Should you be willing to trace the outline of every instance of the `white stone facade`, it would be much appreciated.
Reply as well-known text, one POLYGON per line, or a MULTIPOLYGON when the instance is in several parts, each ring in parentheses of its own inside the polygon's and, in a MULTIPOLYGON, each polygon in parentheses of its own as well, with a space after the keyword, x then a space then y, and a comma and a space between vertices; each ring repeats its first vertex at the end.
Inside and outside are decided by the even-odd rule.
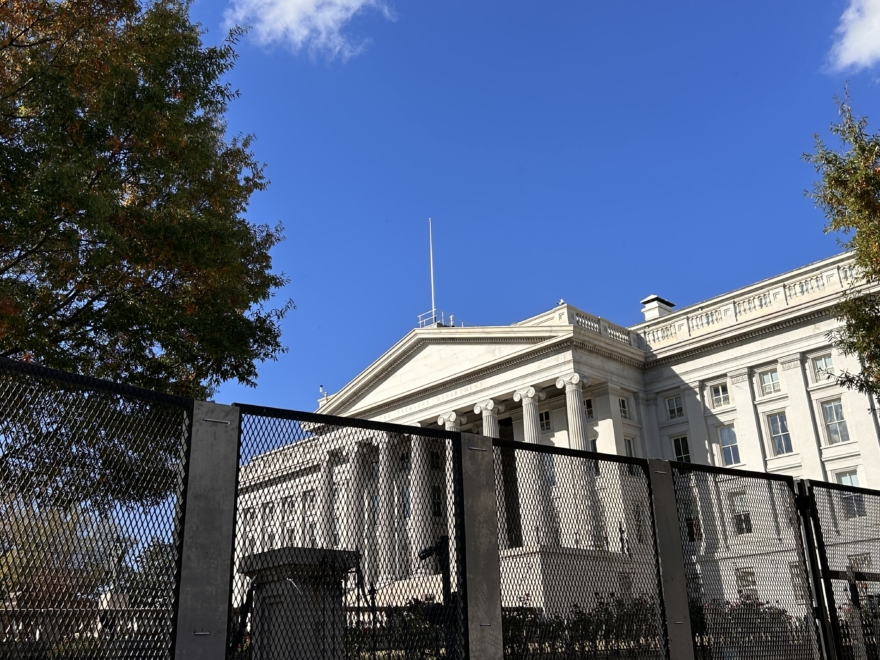
POLYGON ((445 417, 455 413, 461 430, 504 435, 506 418, 514 439, 623 455, 672 459, 685 456, 694 462, 832 481, 854 474, 859 485, 880 489, 880 451, 877 409, 867 396, 840 387, 827 374, 859 370, 857 359, 833 351, 827 334, 838 325, 828 311, 855 279, 852 261, 845 253, 675 312, 659 297, 646 299, 643 312, 651 319, 627 329, 566 304, 511 326, 415 328, 338 393, 319 400, 321 413, 424 426, 443 426, 445 417), (537 395, 521 396, 530 387, 537 395))
MULTIPOLYGON (((630 456, 676 460, 880 488, 880 424, 875 406, 867 396, 837 386, 832 374, 859 368, 857 360, 831 349, 828 333, 838 325, 828 311, 855 279, 850 256, 839 255, 678 311, 656 295, 643 300, 646 321, 627 329, 563 303, 548 312, 509 326, 415 328, 339 392, 320 399, 319 413, 408 425, 466 431, 523 442, 630 456)), ((411 583, 414 597, 439 590, 435 566, 421 564, 414 554, 449 527, 450 494, 445 487, 450 460, 440 441, 434 446, 404 436, 378 435, 356 449, 323 435, 321 444, 299 443, 253 459, 241 476, 247 534, 239 534, 238 556, 287 544, 359 549, 367 579, 379 585, 411 583), (350 484, 370 482, 366 489, 352 489, 350 484), (375 553, 377 542, 392 550, 375 553)), ((515 542, 501 529, 502 570, 516 581, 525 567, 588 564, 608 582, 601 589, 621 592, 620 582, 651 583, 644 566, 635 566, 626 545, 642 542, 640 527, 650 519, 646 494, 628 470, 603 470, 603 475, 557 475, 571 490, 562 494, 546 476, 547 466, 537 454, 533 465, 517 458, 519 498, 538 504, 531 520, 522 519, 515 542)), ((786 580, 797 590, 795 539, 780 546, 783 532, 771 530, 761 511, 779 513, 778 495, 753 485, 743 490, 756 527, 742 536, 736 526, 739 491, 694 494, 699 533, 685 549, 700 565, 698 582, 726 594, 742 593, 752 573, 759 585, 786 580), (764 557, 747 566, 735 558, 756 551, 764 557), (762 548, 761 538, 775 539, 762 548)), ((569 586, 542 579, 530 589, 530 604, 552 609, 551 600, 568 603, 576 596, 569 586)), ((516 592, 504 594, 504 606, 518 605, 516 592)), ((511 494, 498 499, 501 519, 511 494)))

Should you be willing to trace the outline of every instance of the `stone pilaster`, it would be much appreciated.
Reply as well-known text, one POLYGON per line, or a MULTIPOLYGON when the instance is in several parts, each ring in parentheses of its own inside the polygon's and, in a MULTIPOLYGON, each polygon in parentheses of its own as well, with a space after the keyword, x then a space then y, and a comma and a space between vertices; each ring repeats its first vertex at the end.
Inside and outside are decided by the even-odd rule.
POLYGON ((761 431, 754 403, 754 395, 751 376, 749 368, 729 372, 733 400, 736 410, 735 427, 740 455, 744 469, 765 472, 766 468, 765 454, 761 431))
POLYGON ((802 410, 803 414, 786 415, 793 443, 793 449, 801 456, 802 475, 821 475, 821 479, 826 477, 820 451, 819 437, 816 433, 817 427, 811 398, 807 389, 801 354, 795 354, 780 358, 778 371, 784 390, 788 394, 789 410, 802 410))

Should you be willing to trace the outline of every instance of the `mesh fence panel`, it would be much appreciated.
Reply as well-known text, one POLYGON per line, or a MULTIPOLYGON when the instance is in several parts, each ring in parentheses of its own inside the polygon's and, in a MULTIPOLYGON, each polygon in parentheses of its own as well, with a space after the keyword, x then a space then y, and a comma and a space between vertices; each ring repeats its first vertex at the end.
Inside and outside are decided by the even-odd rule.
POLYGON ((710 471, 677 463, 673 470, 692 626, 697 658, 779 659, 806 660, 820 657, 812 611, 809 585, 792 481, 729 471, 710 471))
POLYGON ((229 658, 260 660, 283 658, 464 658, 460 463, 458 434, 243 406, 229 658))
POLYGON ((602 460, 583 453, 495 440, 496 495, 498 512, 504 657, 509 659, 532 658, 666 658, 666 649, 650 494, 645 462, 637 459, 602 460))
POLYGON ((862 660, 875 660, 880 657, 880 571, 880 493, 811 482, 817 516, 816 523, 822 538, 828 571, 826 582, 832 601, 838 624, 842 654, 845 659, 862 660))
POLYGON ((0 658, 167 658, 171 655, 175 596, 178 583, 178 549, 185 456, 191 419, 192 402, 74 376, 0 359, 0 603, 0 658))

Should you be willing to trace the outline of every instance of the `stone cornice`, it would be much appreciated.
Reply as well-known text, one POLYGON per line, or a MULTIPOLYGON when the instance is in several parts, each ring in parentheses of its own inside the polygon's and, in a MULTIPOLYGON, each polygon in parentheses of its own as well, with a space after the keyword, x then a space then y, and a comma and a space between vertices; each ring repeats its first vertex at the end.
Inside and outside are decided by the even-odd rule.
POLYGON ((719 337, 704 344, 657 358, 652 359, 648 356, 644 365, 646 369, 686 360, 701 354, 738 343, 749 340, 787 328, 811 322, 831 316, 830 309, 826 308, 792 317, 745 332, 719 337))

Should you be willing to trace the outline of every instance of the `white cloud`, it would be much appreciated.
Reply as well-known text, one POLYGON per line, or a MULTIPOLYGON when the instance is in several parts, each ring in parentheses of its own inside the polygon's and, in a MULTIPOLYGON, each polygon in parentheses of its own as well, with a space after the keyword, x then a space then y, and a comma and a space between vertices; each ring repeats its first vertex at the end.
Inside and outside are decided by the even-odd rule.
POLYGON ((252 27, 251 35, 260 43, 266 45, 281 43, 288 45, 295 53, 304 49, 312 54, 345 60, 358 54, 365 48, 366 40, 354 41, 342 31, 356 13, 368 10, 377 10, 393 21, 394 15, 385 0, 232 0, 225 13, 226 25, 243 25, 252 27))
POLYGON ((880 0, 850 0, 850 4, 842 15, 836 31, 836 39, 830 54, 832 66, 838 70, 867 68, 880 62, 880 0))

